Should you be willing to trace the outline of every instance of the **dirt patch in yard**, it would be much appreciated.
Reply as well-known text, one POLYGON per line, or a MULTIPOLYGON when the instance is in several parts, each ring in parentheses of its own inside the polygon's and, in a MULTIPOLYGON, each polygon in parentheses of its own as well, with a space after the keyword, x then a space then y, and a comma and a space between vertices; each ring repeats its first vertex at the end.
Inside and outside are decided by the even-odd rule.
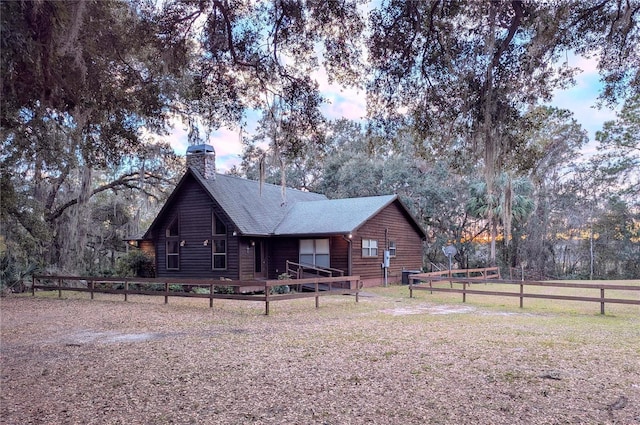
POLYGON ((269 317, 263 315, 263 304, 218 300, 210 310, 206 300, 179 299, 164 306, 162 298, 134 297, 126 303, 105 294, 95 300, 12 297, 1 299, 0 370, 0 423, 7 424, 292 424, 517 424, 640 424, 640 315, 545 314, 488 308, 478 305, 425 303, 424 299, 410 299, 397 289, 380 288, 356 304, 353 297, 326 297, 317 311, 310 300, 298 300, 274 303, 269 317))
POLYGON ((399 307, 392 309, 382 310, 386 313, 395 316, 422 314, 442 315, 443 314, 465 314, 474 312, 476 309, 472 307, 468 306, 437 305, 436 305, 419 305, 415 306, 399 307))

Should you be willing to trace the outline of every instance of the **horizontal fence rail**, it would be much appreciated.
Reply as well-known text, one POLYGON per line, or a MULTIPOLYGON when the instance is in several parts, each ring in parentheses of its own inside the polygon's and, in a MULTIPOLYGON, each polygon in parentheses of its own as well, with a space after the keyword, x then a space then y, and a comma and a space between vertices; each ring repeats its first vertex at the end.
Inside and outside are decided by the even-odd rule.
POLYGON ((523 309, 523 302, 524 298, 595 302, 600 303, 600 313, 605 314, 605 303, 640 305, 640 286, 609 284, 552 282, 538 281, 522 281, 486 279, 482 280, 475 278, 457 278, 425 277, 417 274, 408 276, 410 280, 409 291, 412 299, 414 290, 421 290, 441 292, 462 293, 462 302, 466 302, 467 295, 491 295, 496 296, 519 297, 519 307, 523 309), (525 287, 580 288, 594 290, 599 290, 599 297, 593 296, 581 296, 550 294, 525 293, 525 287), (519 287, 519 292, 510 292, 469 289, 474 285, 480 283, 513 285, 519 287), (617 298, 607 298, 604 291, 638 291, 639 299, 617 298), (434 286, 439 283, 448 283, 450 287, 434 286), (453 283, 462 284, 461 288, 454 288, 453 283))
POLYGON ((359 276, 322 277, 290 280, 242 281, 208 279, 166 278, 145 278, 58 276, 36 275, 32 277, 32 296, 37 289, 58 291, 58 297, 62 297, 62 291, 89 292, 92 300, 95 293, 119 294, 124 295, 124 301, 128 301, 128 295, 141 295, 164 296, 164 304, 168 303, 169 297, 209 298, 209 307, 213 308, 213 299, 222 299, 265 302, 265 315, 269 315, 270 302, 302 298, 315 298, 315 305, 318 309, 320 296, 339 295, 355 295, 355 301, 359 302, 359 291, 362 285, 359 276), (280 288, 285 286, 304 287, 308 292, 293 292, 277 293, 280 288))
POLYGON ((458 269, 448 270, 448 269, 431 272, 420 273, 411 275, 416 278, 421 278, 425 279, 435 277, 448 277, 474 279, 500 279, 501 277, 499 267, 488 267, 486 268, 464 269, 458 269))

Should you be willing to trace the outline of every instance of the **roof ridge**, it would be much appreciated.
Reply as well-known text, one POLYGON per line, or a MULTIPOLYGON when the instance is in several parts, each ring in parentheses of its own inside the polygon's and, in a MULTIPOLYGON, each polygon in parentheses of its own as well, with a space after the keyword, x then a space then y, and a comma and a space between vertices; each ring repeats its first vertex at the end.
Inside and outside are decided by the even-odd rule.
MULTIPOLYGON (((221 176, 227 178, 231 178, 240 180, 256 184, 260 184, 260 180, 254 180, 250 178, 229 174, 220 173, 216 173, 217 176, 221 176)), ((314 194, 318 195, 327 196, 322 193, 299 189, 289 186, 285 186, 285 190, 292 190, 297 192, 314 194)), ((277 184, 271 183, 265 181, 261 184, 276 188, 282 189, 282 186, 277 184)))

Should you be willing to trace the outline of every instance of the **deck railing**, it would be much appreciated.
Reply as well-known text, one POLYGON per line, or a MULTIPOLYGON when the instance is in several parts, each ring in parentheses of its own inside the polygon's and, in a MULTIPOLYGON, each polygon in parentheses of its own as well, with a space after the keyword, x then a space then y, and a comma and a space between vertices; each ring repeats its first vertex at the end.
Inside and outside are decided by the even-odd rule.
POLYGON ((209 307, 213 308, 213 299, 221 299, 265 302, 265 315, 269 314, 270 302, 302 298, 315 298, 315 304, 318 309, 320 296, 339 295, 355 295, 355 301, 359 302, 359 291, 362 287, 359 276, 319 277, 296 280, 295 285, 302 285, 313 290, 303 292, 275 293, 274 288, 293 284, 292 280, 241 281, 204 279, 109 277, 91 277, 34 275, 32 281, 32 295, 35 296, 36 290, 51 290, 58 291, 58 297, 62 297, 62 291, 89 292, 92 300, 95 293, 122 294, 127 302, 129 295, 140 295, 163 296, 166 305, 171 297, 209 298, 209 307), (243 290, 250 290, 255 293, 249 294, 243 290), (346 281, 347 287, 343 287, 346 281))
POLYGON ((307 277, 310 275, 315 275, 319 276, 323 275, 327 277, 344 276, 344 271, 342 270, 329 267, 322 267, 301 263, 297 263, 287 260, 286 263, 286 273, 293 279, 301 279, 307 277))

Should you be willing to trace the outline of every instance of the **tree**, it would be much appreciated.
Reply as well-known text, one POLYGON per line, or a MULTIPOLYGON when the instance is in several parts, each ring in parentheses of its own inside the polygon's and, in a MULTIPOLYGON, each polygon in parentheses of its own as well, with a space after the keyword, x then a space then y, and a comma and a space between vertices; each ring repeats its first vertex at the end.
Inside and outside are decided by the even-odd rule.
POLYGON ((566 189, 566 183, 570 180, 573 168, 572 163, 580 160, 580 150, 588 140, 585 130, 578 124, 569 111, 546 107, 533 109, 526 117, 530 124, 525 135, 527 142, 511 161, 519 164, 518 168, 531 179, 534 189, 535 208, 524 230, 526 237, 521 244, 522 258, 531 272, 538 277, 553 276, 568 273, 567 261, 560 261, 561 265, 557 269, 554 262, 556 258, 554 254, 560 244, 566 247, 564 237, 569 233, 567 217, 576 217, 575 206, 578 201, 566 189))
POLYGON ((418 152, 412 140, 412 132, 400 129, 390 136, 373 127, 364 128, 359 124, 340 119, 329 127, 322 174, 318 190, 330 197, 352 197, 397 194, 428 233, 425 249, 425 258, 428 263, 436 264, 444 261, 441 247, 450 242, 455 242, 458 249, 456 260, 461 266, 467 267, 473 248, 469 234, 473 232, 471 221, 465 211, 467 178, 459 172, 456 156, 430 157, 423 152, 418 152))
POLYGON ((490 243, 491 249, 490 260, 495 266, 496 254, 496 242, 499 231, 498 226, 502 223, 504 244, 508 247, 511 239, 511 224, 524 225, 534 209, 534 203, 532 198, 533 187, 529 179, 521 177, 515 179, 509 173, 503 173, 496 182, 495 192, 491 193, 487 190, 487 184, 483 181, 478 181, 470 186, 471 195, 467 205, 467 210, 469 214, 477 218, 498 217, 500 220, 487 220, 487 226, 490 237, 490 243), (497 194, 498 199, 490 199, 497 194))
POLYGON ((599 67, 605 78, 604 98, 612 102, 627 97, 640 90, 640 59, 635 48, 639 39, 638 16, 640 6, 637 2, 593 1, 565 1, 557 3, 510 1, 486 2, 407 2, 390 0, 373 10, 371 16, 372 33, 368 43, 373 72, 368 94, 372 117, 384 120, 406 120, 421 134, 429 134, 444 143, 454 140, 457 134, 469 135, 460 141, 480 152, 488 172, 502 165, 500 155, 523 142, 516 131, 519 120, 527 108, 540 100, 549 100, 553 90, 571 83, 575 71, 568 64, 556 65, 569 49, 585 55, 600 53, 599 67))
POLYGON ((184 104, 187 112, 200 114, 210 128, 217 128, 221 123, 234 124, 241 122, 245 110, 252 109, 263 112, 263 125, 272 127, 267 131, 272 149, 289 157, 296 156, 306 143, 323 140, 319 127, 323 120, 319 107, 323 100, 313 76, 320 66, 318 50, 322 52, 323 65, 332 80, 343 82, 355 82, 361 66, 359 38, 364 30, 364 21, 358 8, 358 0, 349 0, 340 2, 279 0, 271 2, 257 2, 246 0, 171 0, 164 3, 159 13, 162 36, 169 42, 189 50, 193 56, 189 71, 191 82, 184 104))
MULTIPOLYGON (((595 1, 565 1, 557 3, 510 1, 473 2, 451 1, 413 2, 389 0, 373 10, 370 17, 371 29, 368 46, 373 75, 367 88, 370 117, 389 126, 408 124, 414 128, 419 143, 425 140, 445 146, 460 143, 458 150, 475 152, 484 169, 484 176, 489 202, 499 199, 494 193, 494 183, 503 171, 512 170, 508 152, 519 152, 526 143, 523 117, 531 106, 550 98, 553 90, 570 84, 576 71, 567 64, 557 65, 566 51, 573 50, 584 55, 598 54, 600 70, 605 83, 602 99, 611 103, 640 91, 640 57, 637 53, 640 31, 638 24, 639 2, 595 1)), ((488 226, 494 227, 492 212, 498 205, 489 205, 488 226)))
POLYGON ((599 217, 604 213, 608 201, 614 193, 615 181, 603 165, 602 158, 594 156, 582 163, 577 164, 572 173, 571 179, 567 183, 566 190, 574 197, 574 202, 571 207, 574 212, 570 228, 576 236, 577 241, 586 241, 587 253, 581 255, 587 260, 582 262, 588 264, 586 272, 583 272, 583 276, 588 276, 590 280, 594 279, 596 271, 596 244, 597 234, 594 226, 599 217))
POLYGON ((599 153, 605 162, 606 171, 616 178, 616 184, 620 190, 620 194, 637 200, 640 196, 640 94, 627 100, 618 115, 617 120, 605 122, 602 130, 596 133, 596 139, 599 143, 598 148, 599 153))
POLYGON ((146 226, 175 183, 175 178, 183 169, 183 164, 177 158, 169 146, 160 147, 151 145, 142 147, 137 156, 124 157, 113 169, 92 168, 88 199, 81 200, 82 178, 79 170, 70 167, 68 172, 44 179, 36 188, 28 170, 32 169, 32 162, 22 161, 2 174, 2 205, 0 213, 3 222, 2 231, 8 250, 23 263, 34 262, 72 272, 95 268, 93 264, 113 267, 115 251, 124 251, 123 239, 135 235, 146 226), (37 189, 45 192, 44 202, 34 195, 37 189), (109 259, 107 263, 100 263, 105 259, 109 259))
POLYGON ((615 196, 606 201, 603 213, 597 217, 593 224, 594 232, 594 255, 596 259, 594 273, 595 277, 607 279, 633 278, 639 275, 640 265, 638 261, 640 257, 640 214, 634 213, 627 203, 615 196))
POLYGON ((0 135, 2 146, 1 162, 3 234, 9 250, 17 255, 66 268, 70 271, 83 269, 85 249, 92 230, 93 198, 108 191, 140 190, 142 194, 157 196, 169 179, 166 173, 158 174, 148 161, 155 155, 165 156, 163 163, 167 166, 173 156, 166 156, 166 147, 144 143, 143 129, 161 131, 165 123, 177 77, 169 72, 178 70, 174 62, 164 60, 150 11, 145 3, 112 1, 68 2, 43 1, 39 2, 2 2, 2 91, 3 97, 0 135))
POLYGON ((2 61, 3 89, 2 138, 5 147, 12 148, 4 155, 38 155, 36 174, 42 171, 43 163, 62 163, 65 159, 64 155, 79 152, 88 166, 105 165, 138 144, 140 137, 139 128, 161 129, 166 117, 171 79, 161 53, 156 47, 155 30, 142 11, 135 10, 136 4, 117 1, 63 2, 44 1, 40 2, 2 2, 2 61), (61 144, 72 138, 76 148, 66 151, 61 144))

